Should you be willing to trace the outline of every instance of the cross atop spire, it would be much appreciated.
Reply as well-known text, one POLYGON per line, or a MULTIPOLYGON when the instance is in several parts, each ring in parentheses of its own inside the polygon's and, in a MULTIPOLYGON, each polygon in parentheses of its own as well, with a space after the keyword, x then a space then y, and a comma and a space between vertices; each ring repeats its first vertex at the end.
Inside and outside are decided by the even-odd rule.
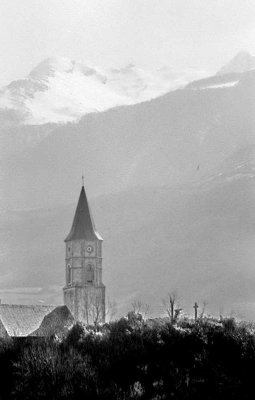
POLYGON ((82 174, 82 187, 84 187, 84 171, 82 174))

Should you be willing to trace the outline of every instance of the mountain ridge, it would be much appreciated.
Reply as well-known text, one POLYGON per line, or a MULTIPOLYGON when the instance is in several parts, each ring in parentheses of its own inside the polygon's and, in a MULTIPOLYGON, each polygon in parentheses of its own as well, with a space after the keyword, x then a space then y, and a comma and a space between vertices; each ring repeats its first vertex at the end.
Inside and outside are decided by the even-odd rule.
MULTIPOLYGON (((235 150, 249 143, 254 143, 254 97, 255 73, 243 74, 238 85, 221 89, 199 90, 184 89, 169 93, 159 98, 132 106, 120 107, 100 113, 90 114, 82 118, 78 124, 68 124, 63 126, 47 127, 52 132, 35 146, 11 157, 3 155, 1 172, 3 195, 3 202, 5 206, 18 201, 21 207, 35 207, 43 203, 43 186, 45 191, 51 193, 52 202, 60 201, 60 193, 64 191, 68 199, 75 188, 74 175, 78 181, 83 169, 92 194, 123 190, 131 186, 165 185, 199 179, 202 174, 207 174, 235 150), (40 182, 40 186, 36 186, 35 182, 40 182), (195 169, 200 165, 199 172, 195 169)), ((35 126, 33 133, 39 132, 35 126)))
MULTIPOLYGON (((1 122, 4 126, 35 125, 41 125, 49 123, 58 123, 63 124, 77 121, 85 115, 92 112, 101 112, 118 106, 135 104, 153 99, 173 90, 183 88, 191 82, 200 78, 205 78, 205 72, 190 69, 177 72, 168 67, 163 67, 153 71, 142 69, 130 64, 124 67, 103 69, 62 57, 54 57, 43 60, 25 78, 14 81, 0 89, 0 116, 1 122)), ((255 57, 243 51, 239 53, 217 72, 214 79, 225 79, 226 75, 246 72, 255 68, 255 57)), ((218 87, 214 85, 212 89, 218 87)))
POLYGON ((122 68, 103 69, 60 57, 55 57, 44 60, 33 69, 26 78, 14 81, 0 90, 0 108, 15 111, 16 116, 20 115, 20 122, 24 124, 64 123, 78 120, 87 113, 103 111, 121 105, 134 104, 157 97, 168 91, 184 85, 195 76, 196 72, 176 72, 168 70, 148 71, 136 67, 132 64, 122 68))

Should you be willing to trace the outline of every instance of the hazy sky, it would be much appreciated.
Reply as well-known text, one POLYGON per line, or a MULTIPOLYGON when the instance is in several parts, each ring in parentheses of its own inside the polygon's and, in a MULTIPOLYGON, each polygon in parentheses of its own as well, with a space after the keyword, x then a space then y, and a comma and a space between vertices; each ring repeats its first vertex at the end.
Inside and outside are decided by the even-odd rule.
POLYGON ((216 70, 240 50, 245 49, 255 55, 255 0, 47 0, 0 0, 0 51, 1 55, 0 70, 0 85, 24 76, 43 59, 52 56, 64 56, 101 66, 119 66, 132 62, 140 66, 151 68, 170 65, 177 69, 195 67, 212 71, 216 70))

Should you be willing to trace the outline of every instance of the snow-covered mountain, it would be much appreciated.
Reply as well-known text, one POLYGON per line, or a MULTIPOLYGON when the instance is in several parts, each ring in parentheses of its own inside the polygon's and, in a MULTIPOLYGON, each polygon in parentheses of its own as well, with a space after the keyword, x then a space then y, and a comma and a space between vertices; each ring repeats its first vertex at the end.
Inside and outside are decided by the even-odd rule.
MULTIPOLYGON (((170 66, 151 71, 139 68, 132 64, 122 68, 103 69, 64 58, 57 57, 46 59, 33 69, 27 77, 13 82, 0 89, 0 119, 2 127, 13 125, 41 125, 49 123, 64 123, 77 121, 83 116, 92 112, 101 112, 119 106, 136 104, 156 98, 170 91, 185 87, 188 83, 206 76, 204 72, 192 69, 175 72, 170 66)), ((220 80, 205 87, 199 87, 199 89, 234 85, 239 80, 235 79, 225 81, 227 75, 246 72, 255 68, 255 57, 246 52, 239 52, 231 61, 218 71, 214 79, 220 80)))
MULTIPOLYGON (((85 115, 79 122, 60 125, 23 126, 7 129, 1 135, 1 181, 3 207, 41 207, 48 199, 52 205, 62 201, 63 185, 66 191, 64 197, 68 199, 75 189, 73 178, 77 177, 78 182, 83 169, 87 177, 87 182, 92 193, 99 194, 125 190, 131 186, 163 186, 194 181, 208 174, 234 152, 240 148, 255 143, 254 129, 255 125, 254 100, 255 72, 249 71, 238 77, 239 82, 233 86, 202 90, 189 88, 173 91, 150 101, 111 109, 107 111, 85 115), (52 194, 45 198, 45 192, 52 194), (26 145, 26 138, 31 145, 26 145)), ((199 86, 201 83, 193 83, 193 87, 199 86)))
POLYGON ((252 55, 245 51, 241 51, 225 65, 217 72, 217 75, 221 75, 235 73, 240 73, 249 71, 255 69, 255 56, 252 55))
POLYGON ((154 71, 148 71, 138 68, 131 64, 123 68, 103 70, 64 58, 49 58, 40 63, 26 78, 12 82, 0 90, 0 110, 4 119, 10 121, 10 113, 11 111, 13 120, 27 124, 64 123, 78 120, 82 116, 91 112, 104 111, 113 107, 137 103, 151 99, 184 85, 196 77, 197 71, 188 71, 176 73, 167 68, 154 71))
POLYGON ((195 90, 216 89, 229 88, 237 85, 243 80, 245 75, 253 74, 255 67, 255 57, 244 51, 241 51, 228 63, 221 68, 215 75, 197 80, 194 81, 187 84, 186 88, 195 90))

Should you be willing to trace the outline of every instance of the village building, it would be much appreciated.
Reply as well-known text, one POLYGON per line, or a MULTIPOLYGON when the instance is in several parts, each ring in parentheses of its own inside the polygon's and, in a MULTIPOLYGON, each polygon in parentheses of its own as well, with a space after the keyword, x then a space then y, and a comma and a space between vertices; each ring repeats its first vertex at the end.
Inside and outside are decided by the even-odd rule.
POLYGON ((98 233, 95 228, 92 216, 83 184, 82 187, 71 230, 65 240, 66 246, 66 284, 64 288, 64 303, 69 309, 76 320, 88 324, 95 324, 105 322, 105 287, 102 281, 102 238, 98 233))
POLYGON ((27 305, 5 304, 0 303, 0 337, 11 337, 42 336, 63 335, 76 322, 80 322, 84 324, 96 324, 105 322, 105 287, 102 281, 102 238, 96 231, 85 191, 84 185, 82 185, 79 199, 70 233, 65 240, 66 249, 65 268, 65 278, 66 282, 63 289, 64 295, 64 305, 60 306, 46 305, 27 305))
POLYGON ((26 305, 4 304, 0 304, 0 337, 24 337, 31 336, 35 337, 42 336, 61 336, 65 334, 75 322, 70 310, 65 306, 35 305, 26 305))

